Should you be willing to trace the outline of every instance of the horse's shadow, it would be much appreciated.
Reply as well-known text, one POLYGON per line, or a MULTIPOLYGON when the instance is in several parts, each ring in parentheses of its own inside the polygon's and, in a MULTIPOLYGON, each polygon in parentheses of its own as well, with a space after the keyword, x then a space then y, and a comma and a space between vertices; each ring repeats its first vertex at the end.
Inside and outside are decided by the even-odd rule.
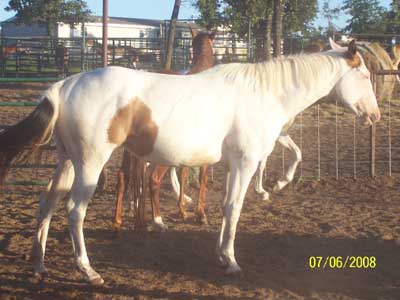
MULTIPOLYGON (((124 231, 114 240, 110 231, 86 228, 85 233, 88 243, 89 256, 94 266, 103 276, 106 282, 106 286, 94 288, 88 287, 80 276, 73 276, 74 279, 68 280, 71 271, 57 275, 51 271, 54 263, 62 257, 55 258, 50 262, 50 280, 46 280, 40 295, 54 296, 55 291, 61 295, 76 292, 83 293, 94 292, 106 295, 110 297, 127 296, 133 299, 139 295, 152 298, 183 299, 209 299, 209 297, 194 294, 190 291, 184 289, 174 294, 162 288, 150 289, 139 286, 135 286, 117 281, 113 277, 113 269, 123 274, 129 274, 130 270, 140 269, 161 274, 171 273, 181 280, 198 280, 208 282, 221 289, 227 286, 233 286, 243 291, 270 290, 277 294, 294 294, 308 299, 316 295, 330 295, 362 299, 397 299, 400 294, 399 280, 400 276, 400 253, 397 245, 393 242, 383 242, 374 238, 357 239, 320 237, 312 235, 276 234, 267 232, 251 233, 239 230, 236 243, 236 256, 244 271, 242 276, 234 277, 224 276, 224 269, 217 265, 214 251, 217 231, 196 230, 178 231, 173 230, 163 233, 153 233, 141 234, 130 231, 124 231), (333 269, 329 267, 323 268, 324 259, 329 256, 353 256, 376 256, 376 268, 333 269), (320 268, 310 268, 309 263, 310 256, 323 256, 320 268)), ((17 289, 23 285, 24 289, 23 293, 34 293, 42 287, 30 279, 30 272, 12 273, 13 280, 3 272, 2 284, 17 289)), ((70 246, 64 231, 53 231, 50 235, 50 239, 57 239, 61 244, 51 247, 50 253, 63 255, 69 260, 65 249, 70 246)), ((218 298, 224 300, 247 299, 230 295, 226 295, 218 298)), ((22 269, 27 266, 27 262, 19 261, 22 269)), ((2 253, 7 256, 7 252, 2 253)))
MULTIPOLYGON (((93 260, 98 262, 98 267, 107 278, 107 267, 126 268, 139 268, 153 271, 170 272, 189 277, 205 280, 219 286, 229 283, 243 290, 263 288, 278 292, 287 290, 308 297, 314 292, 325 294, 334 293, 364 299, 376 299, 381 296, 387 299, 394 299, 400 295, 400 251, 394 242, 384 242, 372 238, 364 239, 330 238, 307 235, 301 236, 290 234, 279 235, 266 232, 255 234, 247 232, 238 232, 235 250, 238 261, 245 273, 240 277, 229 277, 224 275, 224 269, 217 265, 215 251, 216 232, 197 231, 185 232, 171 230, 162 234, 152 233, 145 235, 124 231, 118 238, 111 241, 111 245, 96 245, 96 252, 91 254, 93 260), (337 269, 327 266, 323 269, 324 259, 329 256, 342 256, 344 261, 347 256, 359 256, 376 257, 376 267, 350 268, 350 261, 346 269, 337 269), (308 263, 311 256, 323 256, 320 268, 311 268, 308 263)), ((86 230, 87 237, 99 239, 110 233, 86 230)))

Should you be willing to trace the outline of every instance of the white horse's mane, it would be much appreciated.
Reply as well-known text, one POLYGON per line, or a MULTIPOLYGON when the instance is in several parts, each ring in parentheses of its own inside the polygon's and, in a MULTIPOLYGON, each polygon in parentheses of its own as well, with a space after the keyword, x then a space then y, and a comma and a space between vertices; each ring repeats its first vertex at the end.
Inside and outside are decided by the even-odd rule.
POLYGON ((343 56, 343 52, 333 51, 328 51, 320 53, 292 55, 273 59, 269 61, 257 63, 235 63, 219 65, 202 73, 215 74, 219 76, 223 76, 228 82, 250 89, 257 93, 271 92, 278 95, 289 87, 309 90, 315 88, 316 84, 322 81, 328 80, 337 74, 341 69, 341 65, 344 61, 343 56))

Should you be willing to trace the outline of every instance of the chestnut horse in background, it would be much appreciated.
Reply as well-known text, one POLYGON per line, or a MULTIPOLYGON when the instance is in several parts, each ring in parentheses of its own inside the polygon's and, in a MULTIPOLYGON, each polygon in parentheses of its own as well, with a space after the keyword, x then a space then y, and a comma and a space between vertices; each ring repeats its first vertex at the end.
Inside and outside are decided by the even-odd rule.
POLYGON ((12 55, 16 55, 17 53, 17 49, 16 45, 8 46, 4 45, 1 49, 0 47, 0 63, 4 63, 4 61, 12 55))
MULTIPOLYGON (((146 215, 145 210, 146 188, 146 181, 144 173, 147 166, 141 162, 125 149, 124 151, 122 164, 117 176, 118 181, 117 186, 117 194, 115 212, 112 226, 115 231, 119 231, 122 225, 122 221, 123 199, 125 195, 130 194, 129 198, 136 204, 134 208, 135 212, 135 229, 142 230, 146 230, 146 215)), ((191 199, 184 194, 184 188, 188 175, 188 168, 183 166, 180 179, 180 188, 177 180, 175 168, 166 166, 154 165, 151 168, 150 185, 152 209, 152 217, 154 225, 160 230, 164 230, 168 227, 163 223, 159 206, 159 196, 162 180, 169 168, 174 189, 178 197, 178 203, 180 216, 186 220, 185 201, 191 199)), ((193 67, 186 74, 194 74, 205 70, 214 66, 213 43, 216 33, 198 32, 190 27, 192 36, 193 58, 193 67)), ((197 209, 197 214, 199 222, 206 225, 207 221, 205 210, 205 197, 208 165, 204 165, 200 169, 199 179, 200 183, 200 188, 197 209)), ((183 73, 178 71, 164 70, 157 73, 177 75, 183 73)))

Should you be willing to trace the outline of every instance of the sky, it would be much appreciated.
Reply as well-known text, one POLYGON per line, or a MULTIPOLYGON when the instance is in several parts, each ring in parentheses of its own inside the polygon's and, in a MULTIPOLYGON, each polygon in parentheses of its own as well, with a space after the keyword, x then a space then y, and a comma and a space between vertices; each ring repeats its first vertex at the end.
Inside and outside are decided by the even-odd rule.
MULTIPOLYGON (((109 0, 109 16, 140 18, 151 19, 169 19, 171 16, 174 0, 109 0)), ((183 0, 179 14, 179 19, 189 19, 198 17, 198 13, 191 5, 192 0, 183 0)), ((88 6, 95 15, 102 15, 102 0, 87 0, 88 6)), ((7 6, 8 0, 0 0, 0 21, 6 20, 15 14, 12 12, 6 12, 3 8, 7 6)), ((345 26, 348 16, 342 14, 338 19, 334 21, 338 28, 339 29, 345 26)), ((327 21, 320 16, 318 16, 314 23, 317 26, 327 26, 327 21)), ((343 1, 341 0, 331 0, 330 3, 331 7, 340 5, 343 1)), ((384 7, 389 7, 391 0, 381 0, 379 1, 384 7)), ((318 0, 321 7, 323 0, 318 0)))

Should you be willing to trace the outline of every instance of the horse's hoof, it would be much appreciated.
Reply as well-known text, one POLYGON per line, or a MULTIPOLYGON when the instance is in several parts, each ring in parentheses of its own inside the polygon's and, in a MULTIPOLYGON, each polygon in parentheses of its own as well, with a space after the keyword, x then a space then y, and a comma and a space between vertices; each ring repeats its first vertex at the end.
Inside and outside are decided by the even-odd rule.
POLYGON ((265 201, 270 200, 270 197, 268 192, 262 192, 264 193, 260 193, 259 195, 262 201, 265 201))
POLYGON ((99 286, 104 284, 104 280, 100 277, 96 277, 92 279, 89 279, 90 284, 94 286, 99 286))
POLYGON ((274 185, 273 190, 273 192, 278 192, 282 190, 287 184, 288 183, 283 181, 279 181, 274 185))
POLYGON ((116 232, 121 230, 122 228, 122 224, 114 223, 111 225, 112 229, 112 230, 116 232))
POLYGON ((193 203, 193 199, 191 197, 187 196, 184 197, 184 198, 187 203, 193 203))
POLYGON ((22 258, 23 260, 28 261, 33 261, 33 258, 31 254, 27 253, 23 255, 22 258))
POLYGON ((280 191, 280 188, 278 184, 275 184, 272 190, 274 191, 272 192, 276 192, 275 193, 280 191))
POLYGON ((42 271, 44 272, 34 272, 33 276, 34 278, 35 279, 40 282, 44 280, 44 279, 48 277, 48 272, 46 271, 42 271))
POLYGON ((226 268, 228 267, 228 263, 221 258, 220 257, 217 261, 217 265, 222 268, 226 268))
POLYGON ((232 276, 239 276, 239 277, 243 275, 242 272, 242 270, 239 265, 235 264, 228 267, 227 268, 225 271, 225 275, 232 276))
POLYGON ((186 213, 182 214, 184 213, 180 213, 180 218, 181 218, 183 222, 187 222, 188 218, 187 214, 186 213))
POLYGON ((199 216, 197 219, 198 223, 201 225, 208 225, 208 221, 206 216, 199 216))
POLYGON ((153 226, 153 230, 157 232, 161 232, 162 233, 167 231, 168 230, 168 226, 166 224, 162 223, 154 223, 153 226))

